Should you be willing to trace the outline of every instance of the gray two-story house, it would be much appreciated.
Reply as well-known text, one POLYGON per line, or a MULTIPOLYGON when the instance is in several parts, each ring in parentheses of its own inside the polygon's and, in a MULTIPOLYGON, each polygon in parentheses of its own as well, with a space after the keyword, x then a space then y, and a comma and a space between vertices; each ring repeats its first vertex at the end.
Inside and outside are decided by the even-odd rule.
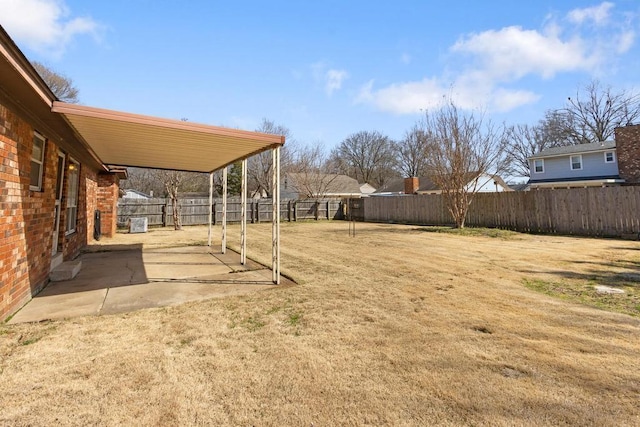
POLYGON ((539 188, 582 187, 618 185, 626 182, 620 176, 615 141, 607 141, 584 144, 550 148, 539 152, 529 158, 530 178, 529 184, 532 189, 539 188))

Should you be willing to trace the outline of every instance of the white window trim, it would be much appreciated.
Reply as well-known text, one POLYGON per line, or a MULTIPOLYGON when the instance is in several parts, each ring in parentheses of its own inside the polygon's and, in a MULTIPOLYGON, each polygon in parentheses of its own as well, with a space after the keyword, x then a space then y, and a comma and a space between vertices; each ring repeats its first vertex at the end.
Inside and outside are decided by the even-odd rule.
POLYGON ((583 162, 582 155, 578 154, 580 155, 571 155, 569 159, 570 161, 570 170, 575 171, 584 169, 583 168, 583 162), (580 167, 578 168, 574 168, 573 165, 573 159, 577 157, 578 159, 579 157, 580 167))
POLYGON ((46 144, 46 138, 42 135, 35 131, 34 132, 34 139, 39 139, 42 143, 41 158, 37 159, 33 157, 33 146, 31 153, 31 162, 36 162, 39 166, 38 186, 34 186, 30 184, 29 188, 33 191, 41 191, 43 182, 43 174, 45 154, 46 144))
POLYGON ((608 151, 604 152, 604 159, 605 163, 614 163, 616 162, 616 158, 615 151, 608 151), (607 154, 611 154, 612 155, 612 159, 610 160, 611 161, 607 160, 607 154))
POLYGON ((544 159, 534 159, 533 162, 533 172, 536 173, 544 173, 544 159), (537 171, 536 168, 536 162, 539 161, 541 162, 542 169, 541 171, 537 171))
POLYGON ((69 235, 76 232, 77 222, 78 205, 80 182, 80 163, 71 157, 69 157, 69 161, 66 166, 71 170, 71 168, 75 168, 75 173, 77 174, 77 178, 75 182, 75 189, 71 187, 73 183, 71 172, 67 178, 67 186, 65 210, 65 235, 69 235), (70 212, 73 212, 73 218, 71 218, 70 212), (75 190, 73 193, 69 193, 73 190, 75 190))

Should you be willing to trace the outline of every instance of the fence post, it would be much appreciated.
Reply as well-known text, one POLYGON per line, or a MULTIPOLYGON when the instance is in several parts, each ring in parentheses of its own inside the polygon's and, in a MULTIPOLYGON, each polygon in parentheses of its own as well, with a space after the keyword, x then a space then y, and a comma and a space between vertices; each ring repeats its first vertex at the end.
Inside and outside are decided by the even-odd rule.
POLYGON ((328 220, 332 219, 330 217, 330 201, 327 201, 326 203, 327 215, 326 219, 328 220))
POLYGON ((296 221, 297 221, 297 201, 293 201, 293 220, 296 221))
POLYGON ((213 225, 216 225, 216 202, 215 200, 212 204, 212 216, 213 220, 212 221, 213 225))
POLYGON ((319 208, 320 204, 319 201, 316 201, 314 204, 315 209, 314 215, 314 219, 317 221, 319 218, 319 208))
POLYGON ((260 223, 260 201, 259 198, 256 202, 255 210, 256 222, 256 223, 260 223))
POLYGON ((291 222, 292 220, 292 203, 290 199, 287 203, 287 216, 288 222, 291 222))
POLYGON ((162 226, 165 227, 167 226, 167 206, 166 201, 162 208, 162 226))

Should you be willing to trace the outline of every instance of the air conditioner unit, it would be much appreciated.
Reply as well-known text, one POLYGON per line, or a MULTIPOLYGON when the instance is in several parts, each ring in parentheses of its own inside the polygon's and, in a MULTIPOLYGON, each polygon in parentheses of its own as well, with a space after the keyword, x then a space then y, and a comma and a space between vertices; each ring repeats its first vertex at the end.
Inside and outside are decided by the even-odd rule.
POLYGON ((146 233, 148 230, 148 218, 146 217, 139 217, 135 218, 130 218, 129 225, 129 233, 146 233))

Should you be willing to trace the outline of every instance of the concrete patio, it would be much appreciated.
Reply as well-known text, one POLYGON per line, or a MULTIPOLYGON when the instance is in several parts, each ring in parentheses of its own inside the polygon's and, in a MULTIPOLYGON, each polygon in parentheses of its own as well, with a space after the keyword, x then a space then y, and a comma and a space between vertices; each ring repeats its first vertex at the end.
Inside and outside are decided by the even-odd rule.
POLYGON ((282 277, 281 285, 273 285, 271 270, 249 259, 245 265, 241 265, 239 254, 229 250, 223 255, 220 250, 204 246, 191 246, 143 249, 143 244, 134 244, 93 247, 94 252, 85 253, 79 258, 82 262, 82 269, 74 279, 51 283, 11 318, 9 324, 68 318, 80 316, 109 314, 133 311, 145 308, 174 305, 186 302, 248 293, 294 283, 282 277))

